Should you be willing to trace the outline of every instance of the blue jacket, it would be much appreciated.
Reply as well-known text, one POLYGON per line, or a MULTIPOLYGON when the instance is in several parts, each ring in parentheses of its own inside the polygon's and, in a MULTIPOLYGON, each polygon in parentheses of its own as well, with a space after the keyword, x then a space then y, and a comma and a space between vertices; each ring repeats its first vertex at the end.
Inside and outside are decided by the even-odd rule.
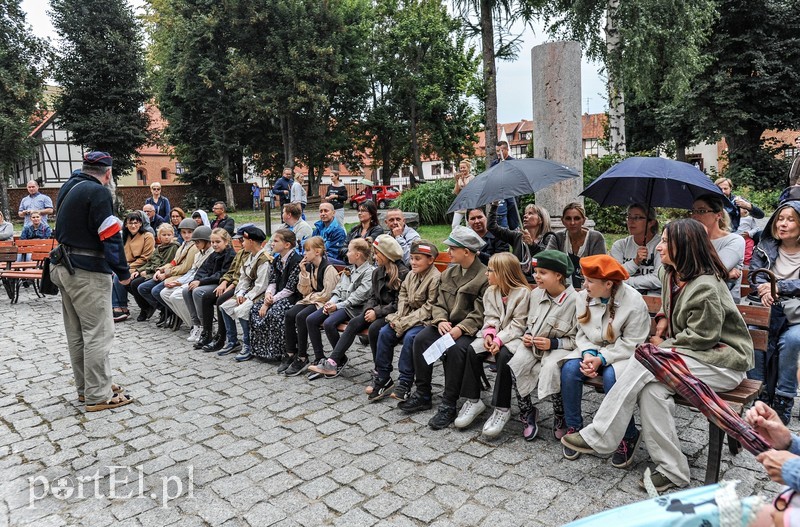
POLYGON ((34 228, 33 224, 28 225, 24 227, 21 233, 20 239, 24 240, 37 239, 48 239, 52 237, 52 230, 46 223, 41 222, 38 229, 34 228))
POLYGON ((346 240, 347 235, 343 227, 334 219, 326 226, 322 220, 315 222, 312 236, 321 236, 325 242, 326 252, 329 258, 338 259, 339 252, 346 240))
MULTIPOLYGON (((791 207, 800 214, 800 201, 788 201, 779 207, 770 218, 764 229, 759 243, 753 252, 748 278, 753 288, 759 284, 767 282, 767 278, 764 274, 760 274, 753 278, 752 271, 761 268, 772 269, 778 256, 779 242, 773 238, 772 231, 772 227, 781 210, 787 207, 791 207)), ((778 280, 777 285, 777 289, 780 296, 800 296, 800 280, 796 279, 789 280, 778 280)))
POLYGON ((280 204, 282 206, 291 202, 290 195, 292 180, 288 180, 282 176, 280 176, 275 183, 272 188, 272 194, 279 197, 280 204), (284 191, 289 191, 289 193, 284 193, 284 191))

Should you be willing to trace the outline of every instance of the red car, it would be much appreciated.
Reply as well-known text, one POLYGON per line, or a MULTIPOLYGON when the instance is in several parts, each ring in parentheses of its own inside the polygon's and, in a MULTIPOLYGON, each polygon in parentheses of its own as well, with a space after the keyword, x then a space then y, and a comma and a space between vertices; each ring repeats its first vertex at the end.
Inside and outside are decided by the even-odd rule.
MULTIPOLYGON (((397 187, 378 185, 372 187, 372 199, 376 204, 379 209, 385 209, 391 202, 399 197, 401 193, 397 187)), ((359 205, 368 199, 364 191, 363 190, 350 198, 350 204, 353 209, 357 209, 359 205)))

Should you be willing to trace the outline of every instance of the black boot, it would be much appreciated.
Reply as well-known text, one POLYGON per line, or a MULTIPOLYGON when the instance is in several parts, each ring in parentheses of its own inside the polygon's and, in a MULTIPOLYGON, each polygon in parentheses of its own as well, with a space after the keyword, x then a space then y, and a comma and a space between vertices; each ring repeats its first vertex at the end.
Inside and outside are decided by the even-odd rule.
POLYGON ((167 315, 167 313, 165 309, 160 309, 159 312, 159 316, 158 320, 156 324, 157 327, 163 327, 166 321, 167 315))
POLYGON ((174 316, 174 321, 172 326, 171 327, 172 331, 178 331, 181 327, 183 322, 181 318, 176 313, 174 316))
POLYGON ((206 330, 203 330, 198 340, 194 345, 194 349, 200 349, 209 344, 212 340, 210 332, 206 330))
POLYGON ((775 411, 783 423, 788 426, 791 418, 791 413, 795 399, 776 395, 775 395, 771 406, 775 411))
POLYGON ((226 341, 226 333, 222 332, 217 332, 217 334, 212 338, 211 342, 206 345, 202 348, 204 352, 210 352, 219 351, 224 345, 226 341))

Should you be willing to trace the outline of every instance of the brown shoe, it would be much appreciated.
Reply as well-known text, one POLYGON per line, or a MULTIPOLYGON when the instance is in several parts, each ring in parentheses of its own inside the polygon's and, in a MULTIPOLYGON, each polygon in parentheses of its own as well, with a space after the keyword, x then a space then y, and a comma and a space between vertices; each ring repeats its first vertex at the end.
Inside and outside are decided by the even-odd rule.
MULTIPOLYGON (((115 394, 123 393, 125 390, 123 387, 115 384, 112 384, 112 393, 115 394)), ((85 397, 84 395, 80 395, 79 394, 78 399, 81 403, 85 402, 85 397)))
POLYGON ((95 412, 104 410, 117 408, 129 404, 133 402, 133 398, 124 394, 116 394, 109 400, 105 402, 92 405, 86 405, 85 408, 87 412, 95 412))

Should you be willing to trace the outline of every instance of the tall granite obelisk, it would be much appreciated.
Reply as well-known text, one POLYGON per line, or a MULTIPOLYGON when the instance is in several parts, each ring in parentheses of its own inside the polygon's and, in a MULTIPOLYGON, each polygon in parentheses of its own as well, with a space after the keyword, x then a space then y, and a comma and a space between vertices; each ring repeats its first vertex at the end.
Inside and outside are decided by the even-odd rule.
POLYGON ((581 113, 581 50, 578 42, 554 42, 534 46, 531 51, 532 57, 534 148, 534 156, 559 162, 577 170, 581 177, 555 185, 536 193, 536 203, 546 208, 554 219, 559 218, 565 205, 574 201, 584 201, 578 195, 583 189, 582 175, 583 155, 581 113))

